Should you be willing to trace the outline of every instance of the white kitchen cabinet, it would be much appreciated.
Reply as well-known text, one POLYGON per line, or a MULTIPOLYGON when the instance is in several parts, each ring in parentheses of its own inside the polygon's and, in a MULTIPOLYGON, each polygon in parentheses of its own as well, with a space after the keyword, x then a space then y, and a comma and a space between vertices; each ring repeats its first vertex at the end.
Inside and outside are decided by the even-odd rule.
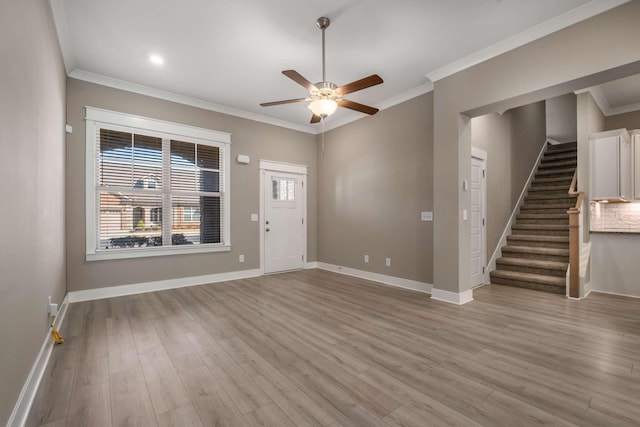
POLYGON ((591 200, 632 200, 632 181, 633 177, 632 164, 632 148, 629 134, 625 128, 609 131, 590 134, 590 186, 589 191, 591 200))
POLYGON ((640 200, 640 129, 631 132, 631 136, 633 147, 633 175, 634 200, 640 200))

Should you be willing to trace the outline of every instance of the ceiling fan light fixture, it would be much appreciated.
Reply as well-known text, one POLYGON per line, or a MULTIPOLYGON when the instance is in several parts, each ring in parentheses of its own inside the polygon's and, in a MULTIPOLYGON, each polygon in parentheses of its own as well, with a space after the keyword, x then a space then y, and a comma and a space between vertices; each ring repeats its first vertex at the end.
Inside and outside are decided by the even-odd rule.
POLYGON ((313 112, 314 115, 324 118, 331 115, 337 110, 338 104, 335 100, 329 99, 317 99, 312 101, 309 105, 309 109, 313 112))

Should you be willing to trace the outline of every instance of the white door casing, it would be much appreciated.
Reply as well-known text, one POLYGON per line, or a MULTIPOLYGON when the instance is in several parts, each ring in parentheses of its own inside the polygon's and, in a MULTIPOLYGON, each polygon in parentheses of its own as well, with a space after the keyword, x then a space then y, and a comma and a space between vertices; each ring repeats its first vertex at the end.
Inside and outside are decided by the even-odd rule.
POLYGON ((306 257, 306 166, 292 165, 265 161, 261 161, 260 223, 261 269, 264 274, 294 270, 304 268, 306 257))
POLYGON ((472 154, 471 163, 470 205, 471 233, 470 251, 471 273, 471 287, 476 286, 484 283, 485 279, 486 253, 486 153, 481 150, 474 149, 472 154))

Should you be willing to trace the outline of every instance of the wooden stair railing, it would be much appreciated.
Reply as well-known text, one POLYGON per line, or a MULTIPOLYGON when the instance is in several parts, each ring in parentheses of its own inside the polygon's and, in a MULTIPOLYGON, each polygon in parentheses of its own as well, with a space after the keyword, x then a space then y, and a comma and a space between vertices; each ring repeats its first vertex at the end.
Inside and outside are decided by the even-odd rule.
POLYGON ((581 232, 580 215, 584 199, 584 193, 577 190, 577 169, 574 174, 568 194, 573 196, 577 196, 576 204, 566 212, 569 214, 569 267, 570 271, 569 278, 569 296, 573 298, 580 298, 580 244, 581 232))

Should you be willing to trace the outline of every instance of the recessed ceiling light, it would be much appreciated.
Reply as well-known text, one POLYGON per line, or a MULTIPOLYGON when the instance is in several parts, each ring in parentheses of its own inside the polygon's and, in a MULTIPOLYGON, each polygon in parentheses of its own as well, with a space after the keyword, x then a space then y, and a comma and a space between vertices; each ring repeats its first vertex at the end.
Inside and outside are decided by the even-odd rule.
POLYGON ((149 59, 153 64, 158 65, 162 65, 164 64, 164 60, 161 56, 154 54, 153 54, 149 56, 149 59))

